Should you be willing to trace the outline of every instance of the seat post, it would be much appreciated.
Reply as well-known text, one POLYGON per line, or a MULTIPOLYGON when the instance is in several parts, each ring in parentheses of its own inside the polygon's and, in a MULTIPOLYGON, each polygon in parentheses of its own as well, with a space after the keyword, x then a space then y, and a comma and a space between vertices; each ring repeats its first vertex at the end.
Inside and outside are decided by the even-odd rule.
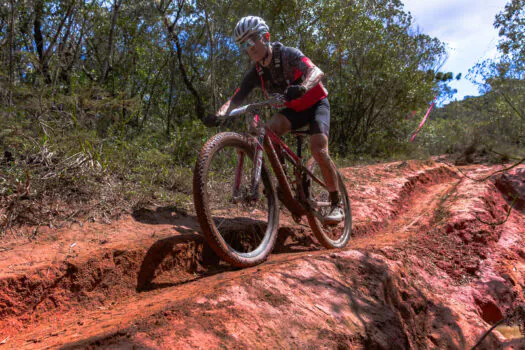
POLYGON ((301 134, 296 134, 297 146, 297 151, 296 153, 299 158, 302 158, 302 145, 303 137, 305 137, 301 134))
POLYGON ((305 128, 301 128, 294 130, 290 132, 296 137, 297 143, 297 151, 296 153, 298 157, 302 158, 302 148, 303 138, 306 136, 310 137, 311 133, 311 132, 309 128, 303 127, 305 128))

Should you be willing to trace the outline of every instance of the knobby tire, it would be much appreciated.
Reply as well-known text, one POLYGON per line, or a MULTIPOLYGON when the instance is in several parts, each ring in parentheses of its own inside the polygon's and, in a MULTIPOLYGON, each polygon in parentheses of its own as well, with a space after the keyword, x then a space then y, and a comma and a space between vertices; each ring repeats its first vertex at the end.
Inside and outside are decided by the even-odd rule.
MULTIPOLYGON (((345 185, 342 177, 338 170, 336 169, 340 198, 341 196, 342 206, 345 216, 344 221, 336 225, 327 225, 325 228, 315 214, 313 209, 307 214, 307 218, 314 235, 322 246, 329 249, 340 248, 345 247, 351 237, 352 229, 352 219, 350 203, 345 185)), ((310 190, 314 197, 319 201, 329 201, 329 196, 326 190, 312 180, 310 190)), ((307 168, 318 177, 322 179, 319 169, 318 163, 312 157, 307 163, 307 168)), ((324 216, 324 212, 319 212, 320 216, 324 216)))
MULTIPOLYGON (((279 222, 277 196, 269 171, 264 164, 261 171, 260 194, 261 199, 251 208, 241 202, 239 204, 232 202, 231 189, 233 185, 235 176, 236 161, 231 161, 230 154, 236 154, 238 150, 245 152, 245 169, 248 173, 253 167, 255 148, 244 135, 232 132, 222 132, 209 139, 200 151, 195 167, 193 181, 193 191, 196 214, 202 231, 208 243, 221 258, 230 264, 237 267, 247 267, 259 264, 267 258, 275 244, 279 222), (227 213, 218 214, 221 208, 221 203, 225 203, 222 209, 227 213), (224 232, 228 230, 239 230, 244 232, 224 232), (238 214, 242 210, 249 211, 253 212, 238 214), (224 171, 225 176, 216 175, 224 171), (213 187, 219 188, 213 193, 213 187), (238 236, 243 242, 238 243, 238 236), (223 222, 234 222, 231 225, 223 222), (243 227, 239 222, 248 225, 243 227), (220 162, 224 164, 214 164, 220 162)), ((251 179, 251 174, 246 174, 245 179, 251 179)))

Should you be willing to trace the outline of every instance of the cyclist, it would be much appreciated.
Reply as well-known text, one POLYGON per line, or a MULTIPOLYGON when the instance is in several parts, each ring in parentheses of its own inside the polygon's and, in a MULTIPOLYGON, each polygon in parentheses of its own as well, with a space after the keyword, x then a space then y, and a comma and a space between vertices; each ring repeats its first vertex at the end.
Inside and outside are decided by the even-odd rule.
POLYGON ((337 187, 337 176, 335 170, 335 165, 330 158, 328 150, 328 142, 330 119, 330 109, 327 97, 328 93, 321 81, 324 76, 323 72, 316 66, 298 49, 285 46, 278 42, 271 42, 269 28, 262 18, 255 16, 247 16, 239 20, 234 31, 234 38, 241 51, 246 52, 255 64, 244 77, 240 87, 232 98, 221 107, 215 116, 208 117, 204 124, 211 125, 216 125, 217 117, 227 115, 229 111, 241 104, 255 86, 261 88, 266 96, 270 93, 282 93, 286 98, 285 108, 273 115, 267 125, 276 134, 281 135, 309 124, 312 132, 310 143, 311 153, 318 163, 329 192, 332 205, 330 210, 325 217, 325 222, 334 223, 342 221, 344 217, 344 213, 340 206, 340 199, 337 187))

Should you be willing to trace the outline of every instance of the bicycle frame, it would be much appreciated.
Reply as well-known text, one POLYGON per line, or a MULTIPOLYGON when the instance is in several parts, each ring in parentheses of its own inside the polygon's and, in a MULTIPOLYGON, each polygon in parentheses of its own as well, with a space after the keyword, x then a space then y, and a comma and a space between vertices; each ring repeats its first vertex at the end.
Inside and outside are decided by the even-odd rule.
MULTIPOLYGON (((254 166, 252 173, 251 184, 252 192, 250 198, 252 200, 258 200, 258 190, 263 162, 263 151, 267 154, 269 160, 279 184, 280 194, 279 198, 295 217, 300 217, 304 215, 308 212, 308 198, 302 182, 302 174, 306 173, 316 182, 326 188, 326 184, 306 168, 303 164, 301 154, 301 144, 298 145, 298 154, 295 154, 281 138, 266 126, 256 128, 257 134, 252 136, 255 142, 256 148, 253 162, 254 166), (293 164, 296 188, 295 196, 276 151, 276 147, 280 149, 284 156, 293 164)), ((244 153, 239 151, 234 188, 233 189, 233 198, 238 198, 241 182, 242 168, 244 164, 244 153)), ((256 126, 259 122, 259 118, 256 114, 253 121, 256 126)), ((304 133, 296 132, 295 134, 299 136, 304 133)), ((328 202, 325 206, 329 206, 328 202)))

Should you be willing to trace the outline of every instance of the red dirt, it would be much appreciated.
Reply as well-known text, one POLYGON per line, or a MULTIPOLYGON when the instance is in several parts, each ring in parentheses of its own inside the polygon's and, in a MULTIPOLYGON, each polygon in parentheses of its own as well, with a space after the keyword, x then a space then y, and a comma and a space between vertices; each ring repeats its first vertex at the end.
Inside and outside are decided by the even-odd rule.
MULTIPOLYGON (((352 203, 354 236, 345 250, 324 250, 317 245, 308 227, 295 224, 289 217, 282 215, 278 244, 267 262, 254 268, 235 270, 218 261, 201 238, 195 218, 167 208, 145 210, 109 224, 90 223, 65 229, 40 229, 36 241, 13 240, 0 246, 0 348, 222 348, 293 348, 470 349, 489 327, 525 301, 525 211, 519 204, 525 200, 525 166, 498 176, 493 181, 477 182, 464 177, 453 168, 441 163, 410 161, 342 169, 352 203)), ((525 349, 525 340, 506 338, 495 330, 485 339, 480 348, 525 349)), ((470 177, 481 178, 501 167, 471 166, 462 168, 470 177)))

